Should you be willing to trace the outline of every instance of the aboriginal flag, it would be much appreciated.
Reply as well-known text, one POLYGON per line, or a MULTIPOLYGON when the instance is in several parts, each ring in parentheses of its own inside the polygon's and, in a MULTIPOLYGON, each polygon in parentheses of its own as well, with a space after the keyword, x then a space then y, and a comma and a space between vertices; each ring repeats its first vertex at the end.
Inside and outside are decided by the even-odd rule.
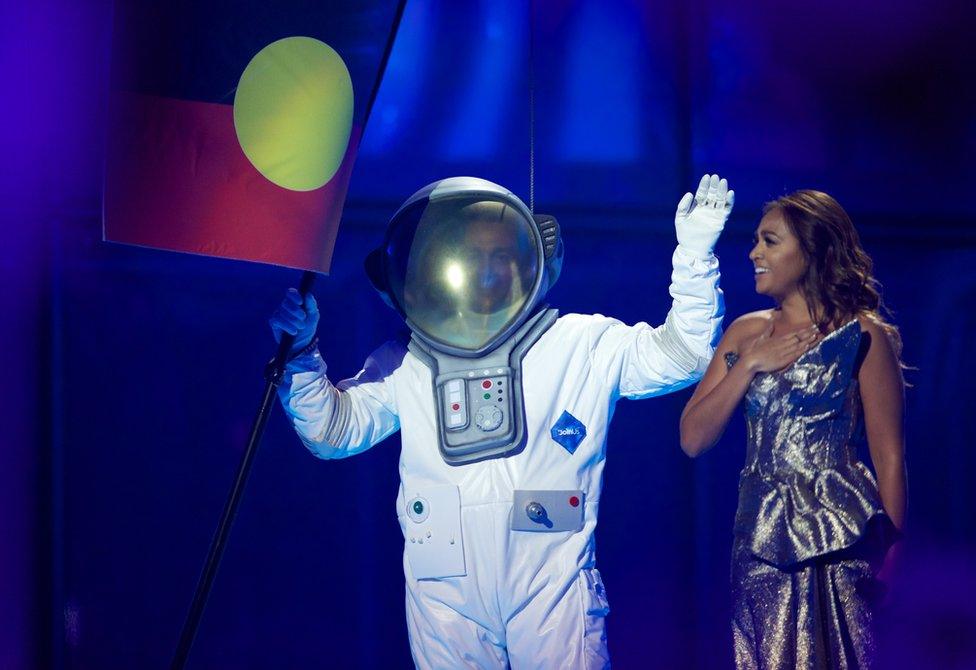
POLYGON ((327 273, 354 158, 403 8, 403 0, 361 2, 217 0, 121 0, 117 3, 113 36, 112 85, 104 200, 104 240, 156 248, 275 264, 327 273))

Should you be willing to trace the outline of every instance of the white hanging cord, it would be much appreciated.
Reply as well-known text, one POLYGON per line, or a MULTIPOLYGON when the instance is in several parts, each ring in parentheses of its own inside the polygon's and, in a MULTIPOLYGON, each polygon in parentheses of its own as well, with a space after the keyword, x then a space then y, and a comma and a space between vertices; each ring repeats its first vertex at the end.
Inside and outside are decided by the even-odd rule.
POLYGON ((529 10, 529 95, 530 139, 529 174, 530 181, 529 188, 530 212, 534 214, 534 185, 535 169, 534 162, 535 158, 534 133, 535 127, 534 90, 534 47, 533 4, 531 0, 528 1, 529 10))

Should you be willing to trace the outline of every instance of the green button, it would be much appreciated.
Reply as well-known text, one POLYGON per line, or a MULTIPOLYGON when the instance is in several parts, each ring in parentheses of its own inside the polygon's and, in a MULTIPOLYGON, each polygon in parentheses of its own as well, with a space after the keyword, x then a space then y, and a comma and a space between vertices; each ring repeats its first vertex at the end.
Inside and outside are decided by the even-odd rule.
POLYGON ((491 394, 489 393, 485 393, 483 396, 484 399, 487 400, 491 398, 491 394))
POLYGON ((424 509, 423 503, 420 501, 415 501, 413 505, 413 509, 415 514, 419 515, 423 513, 424 509))

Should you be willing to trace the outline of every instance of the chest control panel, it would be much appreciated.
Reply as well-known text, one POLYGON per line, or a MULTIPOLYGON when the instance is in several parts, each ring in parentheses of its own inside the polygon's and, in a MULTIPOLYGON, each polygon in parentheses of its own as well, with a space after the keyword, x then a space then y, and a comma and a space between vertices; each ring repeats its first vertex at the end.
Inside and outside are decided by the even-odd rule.
POLYGON ((485 369, 471 370, 445 382, 438 390, 447 432, 456 434, 473 431, 477 440, 487 434, 506 431, 511 413, 509 390, 511 383, 510 371, 506 368, 485 369))

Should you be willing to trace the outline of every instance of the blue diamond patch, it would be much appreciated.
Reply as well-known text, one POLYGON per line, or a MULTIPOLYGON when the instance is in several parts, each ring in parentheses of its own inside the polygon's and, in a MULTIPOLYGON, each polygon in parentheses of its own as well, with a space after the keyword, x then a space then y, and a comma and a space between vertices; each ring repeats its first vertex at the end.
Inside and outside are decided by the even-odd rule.
POLYGON ((579 420, 567 411, 564 411, 551 429, 551 438, 572 454, 574 454, 580 443, 586 436, 586 428, 579 420))

